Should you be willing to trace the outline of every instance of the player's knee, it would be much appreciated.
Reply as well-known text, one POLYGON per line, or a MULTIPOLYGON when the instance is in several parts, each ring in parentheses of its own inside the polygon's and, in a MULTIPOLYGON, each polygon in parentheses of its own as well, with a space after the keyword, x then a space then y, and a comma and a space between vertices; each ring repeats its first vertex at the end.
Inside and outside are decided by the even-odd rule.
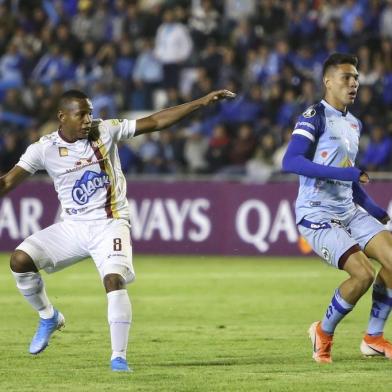
POLYGON ((124 289, 126 284, 124 277, 119 274, 113 273, 111 273, 104 276, 103 281, 106 291, 107 292, 124 289))
POLYGON ((358 278, 363 289, 365 292, 373 283, 376 275, 375 270, 371 264, 369 262, 369 266, 366 267, 368 268, 363 268, 358 274, 357 278, 358 278))
POLYGON ((10 260, 10 267, 13 272, 21 273, 28 272, 36 272, 38 271, 33 261, 29 255, 23 251, 19 250, 15 250, 12 254, 10 260))
POLYGON ((383 259, 381 263, 383 267, 386 271, 387 271, 389 275, 392 275, 392 255, 387 255, 384 260, 383 259))

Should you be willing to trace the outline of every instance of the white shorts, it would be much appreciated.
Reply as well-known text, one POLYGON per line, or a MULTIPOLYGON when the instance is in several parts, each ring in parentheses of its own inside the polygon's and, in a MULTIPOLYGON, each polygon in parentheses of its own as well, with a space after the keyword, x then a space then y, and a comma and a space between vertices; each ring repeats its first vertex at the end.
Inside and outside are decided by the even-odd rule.
POLYGON ((132 260, 132 249, 129 223, 123 219, 107 219, 109 220, 81 221, 65 221, 54 224, 26 238, 16 249, 21 250, 28 254, 36 265, 38 270, 42 269, 49 273, 55 272, 91 256, 94 261, 102 279, 105 275, 113 273, 120 274, 128 284, 133 281, 135 276, 132 260))

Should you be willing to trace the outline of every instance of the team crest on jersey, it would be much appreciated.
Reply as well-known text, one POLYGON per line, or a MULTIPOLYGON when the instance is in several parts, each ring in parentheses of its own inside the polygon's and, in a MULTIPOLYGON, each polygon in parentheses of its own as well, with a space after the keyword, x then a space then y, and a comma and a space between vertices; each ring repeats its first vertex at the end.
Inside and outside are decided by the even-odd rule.
POLYGON ((67 147, 59 147, 58 150, 59 148, 59 153, 60 157, 64 157, 68 156, 68 151, 67 147))
POLYGON ((310 107, 301 115, 304 115, 302 116, 306 118, 310 118, 312 117, 316 114, 316 110, 312 107, 310 107))
POLYGON ((104 172, 97 173, 93 171, 86 171, 83 175, 81 179, 76 181, 74 186, 72 190, 72 197, 75 202, 80 205, 85 205, 96 192, 98 189, 103 188, 110 184, 108 175, 104 172))
POLYGON ((115 126, 121 123, 122 121, 123 123, 123 119, 112 119, 111 122, 112 125, 115 126))
POLYGON ((353 164, 349 157, 347 156, 340 162, 339 167, 347 168, 348 167, 352 167, 353 165, 353 164))

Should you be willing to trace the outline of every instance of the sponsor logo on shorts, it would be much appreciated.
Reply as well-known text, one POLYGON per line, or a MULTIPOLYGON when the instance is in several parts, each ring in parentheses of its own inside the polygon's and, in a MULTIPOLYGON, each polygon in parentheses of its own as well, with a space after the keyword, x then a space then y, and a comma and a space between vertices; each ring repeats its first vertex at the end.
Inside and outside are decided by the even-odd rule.
POLYGON ((79 214, 83 212, 88 208, 86 207, 78 209, 72 208, 66 208, 65 211, 68 215, 75 215, 79 214))
POLYGON ((127 255, 123 254, 118 254, 118 253, 116 254, 109 254, 108 259, 114 257, 120 257, 127 258, 127 255))
POLYGON ((109 177, 105 172, 97 173, 93 171, 86 171, 83 175, 81 179, 76 181, 74 186, 72 190, 72 197, 75 202, 80 205, 86 204, 90 199, 97 191, 98 189, 103 188, 110 184, 109 177))
POLYGON ((321 253, 323 257, 326 261, 330 261, 331 255, 330 256, 330 252, 327 247, 322 247, 321 252, 321 253))

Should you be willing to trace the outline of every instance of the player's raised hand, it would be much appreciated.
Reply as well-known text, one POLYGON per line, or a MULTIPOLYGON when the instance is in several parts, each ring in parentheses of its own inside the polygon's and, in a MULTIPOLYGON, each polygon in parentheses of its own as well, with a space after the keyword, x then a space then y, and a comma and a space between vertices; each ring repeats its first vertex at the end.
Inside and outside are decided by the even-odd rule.
POLYGON ((223 99, 234 99, 236 96, 236 94, 228 90, 222 89, 224 90, 220 90, 214 91, 201 98, 203 102, 201 103, 205 106, 223 99))
POLYGON ((368 174, 367 173, 363 171, 363 173, 362 171, 359 178, 359 182, 362 184, 366 184, 370 182, 370 178, 368 174))
POLYGON ((386 224, 391 220, 390 216, 388 214, 386 215, 381 219, 379 221, 383 224, 385 225, 386 224))

